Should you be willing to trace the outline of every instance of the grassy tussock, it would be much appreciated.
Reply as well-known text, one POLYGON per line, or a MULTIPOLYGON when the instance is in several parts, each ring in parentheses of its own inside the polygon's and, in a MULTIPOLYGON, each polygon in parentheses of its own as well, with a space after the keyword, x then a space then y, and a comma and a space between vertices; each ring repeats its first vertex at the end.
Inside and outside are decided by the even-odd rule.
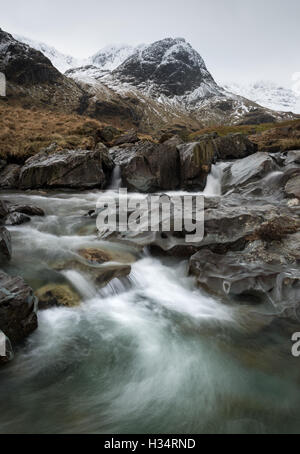
POLYGON ((42 148, 56 142, 61 149, 66 148, 79 148, 90 149, 94 147, 99 140, 98 133, 105 125, 96 120, 94 120, 74 114, 61 114, 35 108, 27 109, 0 104, 0 159, 4 159, 12 162, 23 162, 29 157, 37 153, 42 148))
POLYGON ((256 125, 246 125, 224 126, 219 126, 204 128, 189 135, 188 139, 192 141, 196 138, 201 135, 216 132, 221 136, 225 136, 232 133, 240 133, 248 135, 259 135, 264 132, 279 128, 293 127, 293 128, 300 124, 300 120, 292 120, 290 121, 286 121, 278 123, 267 123, 256 125))

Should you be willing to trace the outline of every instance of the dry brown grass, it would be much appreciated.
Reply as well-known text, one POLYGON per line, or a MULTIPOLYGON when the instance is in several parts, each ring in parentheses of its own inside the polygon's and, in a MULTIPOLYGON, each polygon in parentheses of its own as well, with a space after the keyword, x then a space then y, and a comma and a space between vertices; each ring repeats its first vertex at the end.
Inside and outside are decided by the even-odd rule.
POLYGON ((66 148, 79 148, 90 149, 94 147, 99 140, 99 131, 106 125, 96 120, 74 114, 65 114, 48 111, 35 108, 29 109, 25 109, 21 107, 16 107, 0 103, 0 158, 13 162, 23 162, 29 157, 37 153, 42 148, 56 142, 61 149, 66 148))
POLYGON ((288 127, 294 129, 300 126, 300 120, 290 120, 278 123, 267 123, 256 125, 247 125, 225 126, 227 125, 211 127, 202 129, 193 133, 189 135, 189 140, 193 140, 199 136, 205 134, 216 132, 221 136, 224 136, 231 133, 244 133, 242 134, 257 136, 259 142, 259 137, 263 137, 268 131, 272 131, 271 135, 273 135, 280 130, 287 130, 288 127))
POLYGON ((257 143, 259 150, 273 152, 286 151, 294 149, 300 149, 300 120, 295 121, 286 123, 281 123, 270 129, 262 132, 262 133, 253 135, 249 137, 253 142, 257 143))

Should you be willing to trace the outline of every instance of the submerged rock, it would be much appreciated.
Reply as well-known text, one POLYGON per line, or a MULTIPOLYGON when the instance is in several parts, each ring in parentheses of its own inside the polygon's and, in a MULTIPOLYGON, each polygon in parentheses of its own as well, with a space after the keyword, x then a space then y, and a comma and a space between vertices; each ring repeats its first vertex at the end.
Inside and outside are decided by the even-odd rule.
POLYGON ((43 216, 45 215, 44 211, 40 208, 36 206, 30 205, 16 205, 10 202, 6 202, 0 199, 0 224, 9 225, 20 225, 24 223, 30 222, 31 218, 28 216, 43 216))
POLYGON ((39 289, 36 293, 36 295, 39 300, 39 309, 43 310, 48 309, 52 307, 57 307, 61 306, 70 307, 78 306, 80 303, 80 298, 78 294, 67 285, 63 285, 49 284, 39 289))
POLYGON ((9 204, 9 210, 11 213, 15 212, 25 214, 29 216, 44 216, 45 214, 44 210, 36 206, 32 205, 19 205, 9 204))
POLYGON ((78 251, 77 259, 70 260, 65 262, 57 263, 54 265, 54 269, 58 271, 67 270, 75 270, 83 273, 97 285, 102 287, 109 283, 112 280, 116 278, 122 278, 128 276, 131 271, 131 265, 136 259, 133 255, 128 252, 118 251, 111 251, 106 249, 96 248, 85 248, 78 251))
POLYGON ((24 281, 21 277, 12 277, 1 271, 0 272, 0 328, 9 338, 13 344, 21 341, 34 331, 38 326, 36 313, 37 309, 37 299, 34 295, 33 291, 24 281))
POLYGON ((123 252, 110 251, 98 248, 88 248, 84 249, 78 250, 78 254, 86 260, 91 263, 96 263, 98 264, 110 262, 115 262, 128 264, 136 261, 136 258, 132 254, 123 252))
POLYGON ((16 212, 11 212, 5 219, 5 225, 13 225, 11 226, 19 225, 30 222, 30 217, 22 213, 16 212))

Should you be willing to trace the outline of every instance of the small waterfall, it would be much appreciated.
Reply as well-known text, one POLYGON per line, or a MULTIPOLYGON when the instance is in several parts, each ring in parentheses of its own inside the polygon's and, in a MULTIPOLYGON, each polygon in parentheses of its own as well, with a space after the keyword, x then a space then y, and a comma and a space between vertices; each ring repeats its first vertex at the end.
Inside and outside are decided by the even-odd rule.
POLYGON ((110 190, 116 190, 120 188, 121 186, 122 181, 121 172, 121 167, 117 165, 114 169, 112 175, 110 184, 108 188, 110 190))
POLYGON ((82 296, 84 298, 89 299, 93 298, 97 296, 97 292, 92 282, 87 279, 80 273, 74 270, 66 270, 68 271, 63 271, 62 273, 82 296))
POLYGON ((221 196, 222 194, 222 182, 223 174, 224 170, 227 165, 227 163, 225 163, 221 162, 212 166, 211 173, 208 175, 207 182, 205 189, 203 193, 206 196, 210 197, 217 196, 221 196))

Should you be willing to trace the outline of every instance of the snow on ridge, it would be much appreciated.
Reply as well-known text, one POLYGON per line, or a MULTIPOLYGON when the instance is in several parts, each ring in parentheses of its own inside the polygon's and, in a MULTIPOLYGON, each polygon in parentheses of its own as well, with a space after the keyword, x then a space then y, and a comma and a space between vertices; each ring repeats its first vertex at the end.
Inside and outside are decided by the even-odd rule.
POLYGON ((141 45, 136 47, 124 44, 119 45, 108 45, 101 49, 95 54, 91 57, 89 59, 92 64, 99 67, 104 70, 112 71, 122 64, 124 61, 139 50, 145 46, 141 45))
POLYGON ((106 71, 111 71, 115 69, 138 50, 144 47, 144 45, 142 45, 135 47, 125 44, 119 45, 108 45, 101 49, 94 55, 85 59, 79 59, 69 55, 60 52, 55 48, 42 42, 39 42, 29 38, 16 34, 12 36, 17 40, 43 53, 60 72, 64 73, 69 70, 86 66, 92 65, 106 71))
POLYGON ((13 37, 17 40, 44 54, 59 71, 63 73, 69 69, 80 66, 84 65, 86 61, 84 60, 77 59, 69 55, 63 54, 53 47, 41 42, 36 41, 31 39, 17 34, 13 34, 13 37))
POLYGON ((294 90, 286 88, 270 81, 260 80, 247 85, 234 82, 227 83, 223 85, 224 89, 230 92, 244 97, 255 102, 264 107, 278 111, 300 113, 300 97, 294 90))
MULTIPOLYGON (((273 82, 260 81, 247 85, 230 82, 221 86, 216 84, 208 70, 202 57, 184 38, 166 38, 149 45, 131 46, 126 44, 105 46, 92 56, 84 60, 78 59, 60 52, 53 47, 13 33, 13 38, 43 53, 59 71, 76 80, 81 81, 92 86, 102 82, 116 92, 125 94, 129 91, 139 91, 144 95, 153 97, 161 104, 181 104, 193 109, 201 105, 207 100, 214 98, 229 99, 236 100, 237 103, 243 104, 242 99, 238 100, 235 96, 241 96, 262 106, 276 111, 300 113, 300 95, 294 90, 282 87, 273 82), (122 68, 126 59, 135 59, 146 65, 156 63, 158 67, 174 63, 178 60, 184 66, 199 70, 203 76, 203 82, 196 88, 190 91, 186 91, 183 95, 165 96, 158 85, 149 81, 144 81, 137 85, 131 84, 131 79, 120 81, 114 71, 122 68)), ((3 42, 2 48, 8 47, 8 42, 3 42)))

